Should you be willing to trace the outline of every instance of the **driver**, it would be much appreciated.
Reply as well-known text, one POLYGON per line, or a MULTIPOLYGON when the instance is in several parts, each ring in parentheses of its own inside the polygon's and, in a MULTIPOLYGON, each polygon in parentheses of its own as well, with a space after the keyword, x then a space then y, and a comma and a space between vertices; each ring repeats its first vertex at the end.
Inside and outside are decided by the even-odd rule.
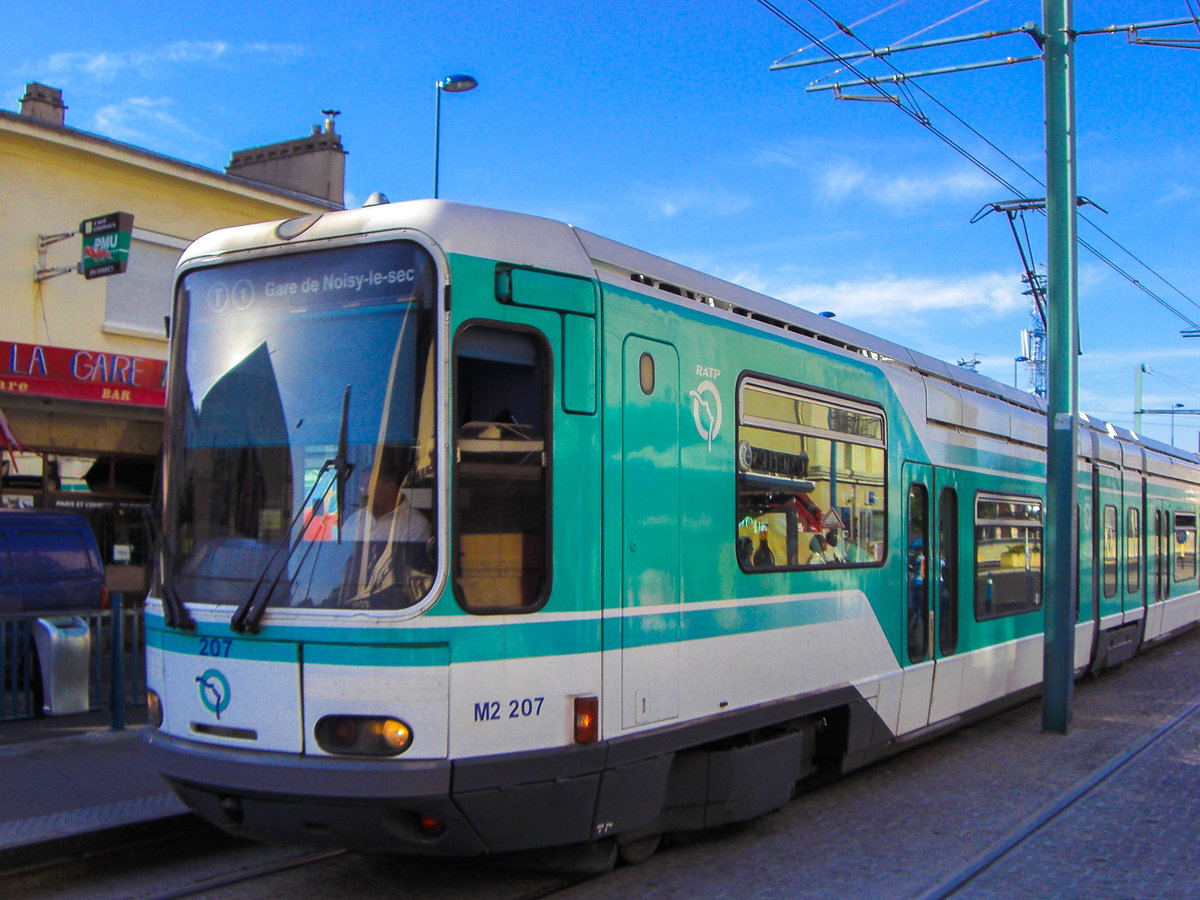
POLYGON ((415 573, 428 570, 427 546, 432 536, 431 526, 423 514, 414 508, 403 488, 400 462, 395 451, 385 450, 380 456, 363 509, 354 517, 358 519, 351 531, 355 536, 354 553, 348 565, 347 576, 342 588, 343 606, 354 608, 395 608, 411 605, 418 598, 409 589, 410 580, 415 573))

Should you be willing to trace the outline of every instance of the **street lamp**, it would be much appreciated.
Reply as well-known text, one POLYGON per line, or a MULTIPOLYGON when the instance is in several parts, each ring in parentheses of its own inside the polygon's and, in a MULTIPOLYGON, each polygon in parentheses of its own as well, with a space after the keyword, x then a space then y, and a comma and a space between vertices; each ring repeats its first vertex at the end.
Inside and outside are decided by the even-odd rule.
POLYGON ((433 197, 438 198, 438 183, 440 140, 440 96, 443 91, 450 93, 463 93, 473 89, 479 84, 473 76, 462 74, 446 75, 446 77, 436 82, 435 93, 435 167, 433 197))
POLYGON ((1026 363, 1030 361, 1030 357, 1023 355, 1014 358, 1014 388, 1018 388, 1017 379, 1017 365, 1020 363, 1026 363))
POLYGON ((1176 410, 1181 409, 1184 405, 1182 402, 1172 403, 1171 412, 1171 445, 1175 447, 1175 420, 1176 410))

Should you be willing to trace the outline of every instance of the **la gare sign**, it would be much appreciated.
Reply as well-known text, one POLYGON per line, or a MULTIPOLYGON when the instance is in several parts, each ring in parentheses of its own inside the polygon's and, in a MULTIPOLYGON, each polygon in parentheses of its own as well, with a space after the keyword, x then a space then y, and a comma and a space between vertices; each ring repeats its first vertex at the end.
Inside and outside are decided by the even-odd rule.
POLYGON ((165 407, 166 361, 134 356, 78 349, 0 341, 0 395, 10 394, 101 402, 129 406, 165 407))

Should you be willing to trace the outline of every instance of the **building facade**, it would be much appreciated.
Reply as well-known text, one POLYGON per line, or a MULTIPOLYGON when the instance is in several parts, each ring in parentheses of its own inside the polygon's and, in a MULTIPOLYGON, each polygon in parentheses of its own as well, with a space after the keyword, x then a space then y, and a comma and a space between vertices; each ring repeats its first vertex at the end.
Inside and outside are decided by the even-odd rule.
POLYGON ((322 212, 341 207, 343 152, 329 118, 312 157, 299 161, 311 181, 296 180, 297 157, 306 153, 288 141, 282 178, 268 165, 253 169, 251 177, 222 173, 67 127, 61 91, 30 83, 18 114, 0 109, 0 427, 0 506, 68 509, 89 517, 101 547, 110 590, 142 596, 147 585, 149 546, 143 515, 153 493, 162 441, 172 276, 176 259, 191 240, 215 228, 322 212), (89 240, 94 222, 115 213, 132 215, 132 227, 123 243, 89 240), (105 262, 110 246, 116 255, 128 249, 124 272, 86 278, 83 270, 105 262))

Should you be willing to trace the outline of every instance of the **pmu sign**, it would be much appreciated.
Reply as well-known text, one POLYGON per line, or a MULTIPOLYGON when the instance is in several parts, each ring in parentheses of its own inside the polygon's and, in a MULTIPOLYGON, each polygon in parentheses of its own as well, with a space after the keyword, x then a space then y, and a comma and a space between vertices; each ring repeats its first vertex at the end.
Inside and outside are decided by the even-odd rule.
POLYGON ((82 238, 82 251, 81 270, 87 279, 123 273, 126 269, 133 225, 133 214, 118 212, 80 222, 79 228, 82 238))

